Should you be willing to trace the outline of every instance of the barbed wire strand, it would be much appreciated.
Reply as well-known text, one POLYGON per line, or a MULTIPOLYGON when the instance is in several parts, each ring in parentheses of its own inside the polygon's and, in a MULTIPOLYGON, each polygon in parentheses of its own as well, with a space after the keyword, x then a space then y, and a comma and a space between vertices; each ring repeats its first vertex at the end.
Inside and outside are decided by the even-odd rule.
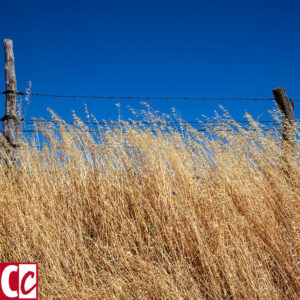
MULTIPOLYGON (((215 129, 211 130, 205 129, 198 129, 192 128, 191 131, 196 130, 194 131, 201 132, 226 132, 239 131, 239 129, 215 129)), ((172 129, 168 130, 159 130, 159 132, 171 133, 174 132, 190 132, 190 130, 183 129, 184 130, 176 129, 172 129)), ((106 130, 87 130, 83 132, 90 133, 102 133, 109 132, 106 130)), ((42 131, 40 130, 22 130, 21 133, 42 133, 42 131)), ((250 129, 253 131, 259 131, 257 130, 264 131, 268 131, 275 130, 276 128, 275 126, 274 128, 254 129, 250 129)), ((52 132, 57 133, 66 133, 71 131, 65 130, 55 130, 52 132)), ((122 132, 125 133, 126 133, 126 131, 122 132)), ((154 129, 151 130, 154 131, 154 129)))
MULTIPOLYGON (((97 99, 101 99, 105 100, 105 99, 128 100, 183 100, 206 100, 229 101, 275 101, 275 99, 273 98, 248 98, 236 97, 238 98, 232 97, 177 97, 153 97, 145 96, 147 97, 139 96, 100 96, 78 95, 63 95, 55 94, 35 93, 31 93, 17 92, 17 94, 22 96, 27 94, 30 96, 53 97, 51 98, 74 98, 97 99)), ((296 99, 298 100, 292 100, 295 102, 300 102, 300 100, 296 99)), ((2 92, 2 94, 6 94, 6 92, 2 92)))
MULTIPOLYGON (((28 124, 30 125, 35 123, 66 124, 72 124, 79 125, 77 124, 92 125, 114 126, 147 125, 165 125, 167 126, 176 124, 181 125, 186 125, 191 124, 195 125, 214 124, 228 124, 232 123, 243 124, 250 124, 250 122, 246 120, 234 121, 197 121, 165 121, 167 122, 159 121, 147 122, 143 121, 129 122, 100 122, 80 121, 76 121, 42 120, 36 120, 32 119, 28 120, 24 119, 26 120, 22 120, 22 123, 26 125, 28 124)), ((264 120, 259 121, 253 120, 256 122, 264 124, 275 125, 280 125, 279 122, 264 120)))

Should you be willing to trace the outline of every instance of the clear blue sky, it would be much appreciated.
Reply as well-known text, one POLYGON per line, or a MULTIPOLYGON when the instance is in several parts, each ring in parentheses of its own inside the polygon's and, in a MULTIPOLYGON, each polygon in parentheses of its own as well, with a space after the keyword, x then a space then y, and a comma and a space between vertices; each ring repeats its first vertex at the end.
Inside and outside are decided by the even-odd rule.
MULTIPOLYGON (((18 89, 23 91, 31 80, 33 93, 44 93, 115 96, 206 97, 248 97, 271 98, 273 87, 284 86, 290 98, 300 99, 300 0, 239 0, 231 1, 151 0, 119 1, 67 0, 1 0, 0 37, 13 39, 18 83, 18 89)), ((49 119, 46 108, 50 107, 66 119, 70 121, 72 108, 81 116, 83 111, 83 104, 87 103, 90 112, 96 115, 98 119, 117 119, 118 113, 116 106, 117 100, 62 100, 32 96, 26 117, 43 117, 49 119)), ((211 117, 218 106, 218 102, 182 101, 152 101, 147 102, 155 109, 168 113, 171 107, 175 106, 185 120, 194 120, 204 114, 211 117)), ((268 119, 267 110, 274 107, 273 102, 234 102, 221 102, 236 119, 240 120, 246 110, 256 117, 262 114, 261 119, 268 119)), ((120 105, 123 118, 129 117, 126 106, 141 107, 137 101, 123 100, 120 105)), ((1 90, 4 90, 4 56, 0 61, 1 78, 1 90)), ((5 97, 1 96, 0 112, 3 113, 5 97)), ((295 104, 296 117, 299 118, 300 104, 295 104)))

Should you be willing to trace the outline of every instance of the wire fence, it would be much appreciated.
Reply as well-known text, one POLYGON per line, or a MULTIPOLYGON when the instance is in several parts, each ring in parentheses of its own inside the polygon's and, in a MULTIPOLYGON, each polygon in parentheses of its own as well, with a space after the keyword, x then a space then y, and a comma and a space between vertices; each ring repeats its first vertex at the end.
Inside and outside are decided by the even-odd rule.
MULTIPOLYGON (((212 128, 216 131, 235 131, 239 128, 227 128, 228 122, 214 121, 169 121, 161 122, 163 121, 147 122, 146 121, 126 122, 121 121, 115 122, 102 122, 80 121, 80 124, 90 125, 92 129, 86 130, 86 132, 97 133, 106 131, 105 127, 128 126, 155 126, 162 125, 165 129, 161 132, 166 132, 173 131, 182 132, 187 130, 188 126, 192 126, 196 130, 200 132, 208 131, 212 128), (93 128, 93 126, 102 126, 105 128, 97 129, 93 128), (180 125, 180 129, 176 128, 180 125)), ((66 99, 74 99, 74 98, 106 100, 127 100, 185 100, 208 101, 275 101, 275 98, 243 98, 241 97, 237 98, 231 97, 227 98, 223 97, 147 97, 125 96, 112 96, 68 95, 51 94, 41 93, 32 93, 27 91, 25 92, 16 92, 17 95, 24 96, 24 95, 31 96, 46 97, 66 99)), ((22 123, 22 133, 32 133, 37 132, 37 128, 33 128, 34 124, 52 124, 59 125, 63 124, 72 125, 78 125, 79 121, 65 121, 49 120, 29 119, 25 119, 16 119, 17 123, 22 123)), ((265 127, 260 129, 263 131, 268 131, 278 129, 281 125, 278 121, 258 120, 258 122, 263 125, 265 127)), ((249 121, 243 120, 233 122, 235 125, 239 125, 249 129, 251 126, 249 121)), ((1 93, 3 95, 12 91, 6 91, 1 93)), ((296 103, 300 103, 300 100, 292 100, 296 103)), ((60 130, 55 130, 55 132, 63 132, 60 130)))

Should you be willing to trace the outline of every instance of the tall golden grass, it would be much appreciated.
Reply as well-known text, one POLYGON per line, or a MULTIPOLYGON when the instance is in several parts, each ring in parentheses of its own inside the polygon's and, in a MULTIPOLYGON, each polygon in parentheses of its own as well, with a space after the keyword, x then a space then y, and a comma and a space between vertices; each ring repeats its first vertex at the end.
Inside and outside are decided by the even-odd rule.
MULTIPOLYGON (((300 187, 299 148, 290 163, 290 176, 286 175, 279 166, 281 151, 280 132, 264 131, 262 125, 250 120, 251 128, 246 130, 231 120, 227 120, 226 131, 199 132, 189 125, 182 131, 168 131, 164 120, 149 128, 139 125, 120 125, 95 134, 88 131, 85 125, 78 119, 76 125, 69 125, 60 120, 60 126, 36 124, 37 136, 31 140, 23 137, 21 147, 17 149, 19 161, 15 168, 0 167, 1 210, 0 215, 0 262, 39 262, 39 293, 41 298, 74 299, 300 299, 299 245, 299 211, 300 187)), ((152 114, 148 119, 158 121, 152 114)), ((3 148, 0 155, 5 156, 3 148)))

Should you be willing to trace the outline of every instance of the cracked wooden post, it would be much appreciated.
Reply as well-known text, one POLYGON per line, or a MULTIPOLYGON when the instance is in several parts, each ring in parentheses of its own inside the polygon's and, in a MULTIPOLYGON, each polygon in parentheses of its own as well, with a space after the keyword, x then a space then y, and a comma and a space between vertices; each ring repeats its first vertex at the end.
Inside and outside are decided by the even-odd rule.
MULTIPOLYGON (((12 146, 12 148, 16 147, 16 102, 17 88, 16 81, 15 68, 13 48, 13 41, 9 39, 4 39, 3 44, 4 44, 5 58, 5 72, 6 92, 5 90, 6 96, 6 101, 5 114, 2 120, 4 121, 3 130, 3 134, 8 143, 12 146)), ((8 159, 15 160, 15 155, 13 149, 9 149, 8 152, 8 159)))
POLYGON ((290 170, 290 164, 293 158, 294 153, 295 149, 295 132, 294 127, 295 121, 294 108, 294 104, 293 100, 288 97, 283 87, 280 87, 273 89, 273 94, 280 110, 282 114, 283 121, 282 142, 282 152, 280 160, 283 170, 288 174, 290 170))

